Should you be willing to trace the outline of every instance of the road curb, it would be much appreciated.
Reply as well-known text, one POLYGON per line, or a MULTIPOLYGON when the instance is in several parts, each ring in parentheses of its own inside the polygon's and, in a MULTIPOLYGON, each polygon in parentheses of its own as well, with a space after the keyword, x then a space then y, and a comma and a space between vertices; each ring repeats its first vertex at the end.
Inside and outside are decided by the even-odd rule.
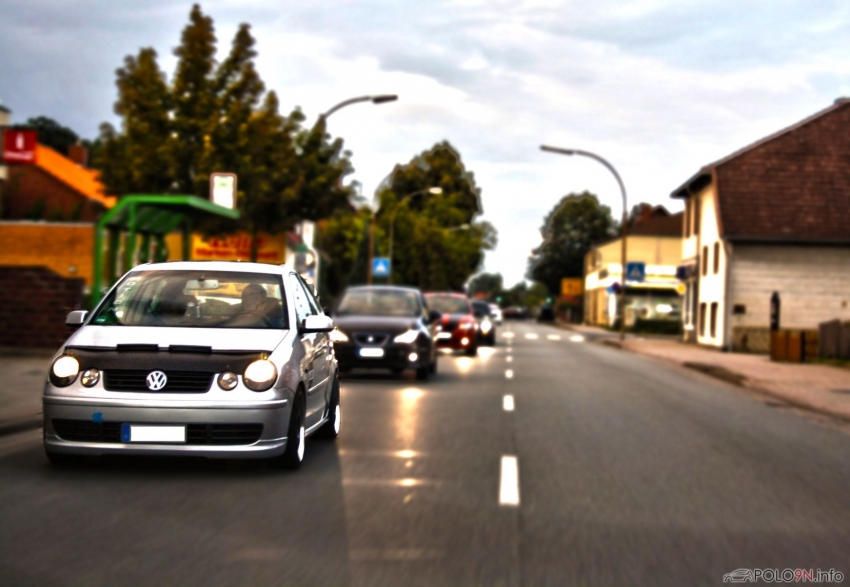
POLYGON ((42 418, 39 416, 28 418, 22 418, 0 422, 0 437, 38 428, 42 427, 42 418))

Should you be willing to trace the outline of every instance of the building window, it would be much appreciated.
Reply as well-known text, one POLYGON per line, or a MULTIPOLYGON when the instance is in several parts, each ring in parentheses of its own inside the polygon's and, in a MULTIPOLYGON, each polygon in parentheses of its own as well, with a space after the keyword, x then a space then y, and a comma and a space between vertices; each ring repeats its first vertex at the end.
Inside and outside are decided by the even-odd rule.
POLYGON ((715 242, 714 247, 714 262, 713 266, 714 274, 719 274, 719 252, 720 254, 719 242, 715 242))
POLYGON ((718 303, 713 301, 711 305, 710 326, 710 334, 711 338, 716 338, 717 327, 717 323, 718 303))
POLYGON ((699 198, 698 196, 694 198, 693 207, 692 205, 693 211, 694 222, 693 227, 693 234, 698 235, 700 231, 700 219, 699 198))
POLYGON ((702 256, 702 275, 705 276, 707 275, 708 267, 708 247, 703 245, 702 256))
POLYGON ((699 308, 699 335, 704 337, 705 333, 706 311, 706 303, 700 303, 699 308))

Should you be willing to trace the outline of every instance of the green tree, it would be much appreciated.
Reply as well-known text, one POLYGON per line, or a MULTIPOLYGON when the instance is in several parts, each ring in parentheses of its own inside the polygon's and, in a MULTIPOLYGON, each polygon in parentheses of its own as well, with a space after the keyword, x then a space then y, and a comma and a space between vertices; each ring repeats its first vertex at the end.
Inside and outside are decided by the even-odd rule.
POLYGON ((213 87, 215 82, 223 78, 225 82, 229 79, 226 75, 214 77, 216 45, 217 41, 212 18, 203 14, 199 5, 194 4, 189 15, 190 23, 183 29, 180 45, 173 51, 178 60, 172 89, 173 103, 173 130, 177 138, 171 149, 174 164, 174 188, 177 193, 193 194, 206 197, 208 189, 202 168, 207 138, 216 119, 216 93, 213 87))
POLYGON ((541 232, 544 239, 543 243, 534 250, 530 258, 527 273, 527 278, 544 283, 550 295, 557 295, 560 291, 561 279, 565 277, 582 277, 584 273, 584 258, 592 245, 612 237, 615 225, 610 208, 601 204, 596 196, 588 192, 567 195, 547 214, 541 232))
POLYGON ((62 125, 53 119, 45 116, 37 116, 39 117, 29 118, 24 125, 15 125, 15 128, 36 130, 38 137, 38 142, 53 149, 62 154, 68 156, 69 148, 74 145, 79 141, 79 136, 71 129, 62 125))
MULTIPOLYGON (((178 58, 173 84, 169 87, 156 62, 156 52, 144 48, 137 57, 127 57, 117 79, 119 95, 115 111, 123 118, 120 131, 105 123, 101 128, 97 161, 109 193, 122 194, 134 192, 185 193, 207 197, 211 172, 229 171, 238 174, 237 205, 241 213, 240 228, 252 234, 252 259, 256 260, 258 233, 281 233, 302 219, 319 220, 349 206, 352 188, 343 181, 352 171, 349 152, 343 150, 343 141, 325 134, 323 119, 309 130, 303 128, 304 116, 297 107, 287 116, 280 115, 277 94, 266 91, 255 65, 256 43, 246 23, 239 26, 226 59, 216 64, 216 38, 212 19, 194 4, 174 55, 178 58)), ((233 230, 233 226, 210 220, 198 228, 207 233, 219 233, 233 230)))
POLYGON ((469 296, 475 296, 479 294, 483 294, 487 297, 493 299, 502 293, 504 289, 503 279, 501 274, 497 273, 480 273, 472 278, 467 285, 467 291, 469 296))
POLYGON ((321 272, 322 295, 330 301, 338 296, 349 283, 361 250, 361 245, 367 240, 366 236, 371 214, 367 207, 358 210, 340 209, 332 216, 318 223, 317 247, 323 254, 321 272))
POLYGON ((467 171, 455 149, 447 142, 442 142, 412 159, 408 164, 396 166, 389 182, 379 194, 380 207, 378 217, 377 249, 383 254, 389 254, 389 235, 391 227, 394 234, 392 262, 394 282, 415 285, 425 290, 463 290, 465 281, 480 267, 485 251, 494 248, 497 241, 496 230, 487 221, 475 221, 476 215, 481 212, 480 189, 476 186, 473 173, 467 171), (440 188, 440 195, 428 193, 430 188, 440 188))

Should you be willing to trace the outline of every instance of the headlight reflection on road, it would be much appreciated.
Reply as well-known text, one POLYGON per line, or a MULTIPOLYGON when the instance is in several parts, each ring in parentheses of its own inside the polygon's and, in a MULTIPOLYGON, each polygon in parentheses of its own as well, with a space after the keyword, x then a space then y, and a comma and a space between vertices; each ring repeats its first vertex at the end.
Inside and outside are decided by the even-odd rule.
POLYGON ((417 388, 406 388, 401 391, 401 399, 396 419, 396 437, 405 449, 400 452, 408 452, 412 455, 416 453, 410 449, 414 441, 418 422, 418 402, 425 392, 417 388))
POLYGON ((481 360, 485 362, 493 355, 497 352, 497 349, 490 347, 479 347, 478 351, 478 355, 481 360))
POLYGON ((462 374, 467 374, 472 368, 474 364, 474 360, 469 357, 458 357, 455 361, 456 366, 461 373, 462 374))

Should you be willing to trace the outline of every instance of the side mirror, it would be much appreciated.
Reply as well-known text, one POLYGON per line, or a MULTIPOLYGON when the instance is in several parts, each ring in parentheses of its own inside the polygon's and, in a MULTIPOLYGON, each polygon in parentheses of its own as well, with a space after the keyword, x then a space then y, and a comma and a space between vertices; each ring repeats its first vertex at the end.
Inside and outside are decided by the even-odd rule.
POLYGON ((86 320, 88 315, 88 311, 76 310, 69 313, 66 318, 66 325, 73 326, 79 326, 83 324, 86 320))
POLYGON ((442 318, 442 314, 438 311, 434 310, 430 310, 428 314, 429 322, 433 323, 438 321, 442 318))
POLYGON ((305 318, 301 323, 300 330, 303 333, 331 332, 335 327, 332 319, 325 315, 312 315, 305 318))

